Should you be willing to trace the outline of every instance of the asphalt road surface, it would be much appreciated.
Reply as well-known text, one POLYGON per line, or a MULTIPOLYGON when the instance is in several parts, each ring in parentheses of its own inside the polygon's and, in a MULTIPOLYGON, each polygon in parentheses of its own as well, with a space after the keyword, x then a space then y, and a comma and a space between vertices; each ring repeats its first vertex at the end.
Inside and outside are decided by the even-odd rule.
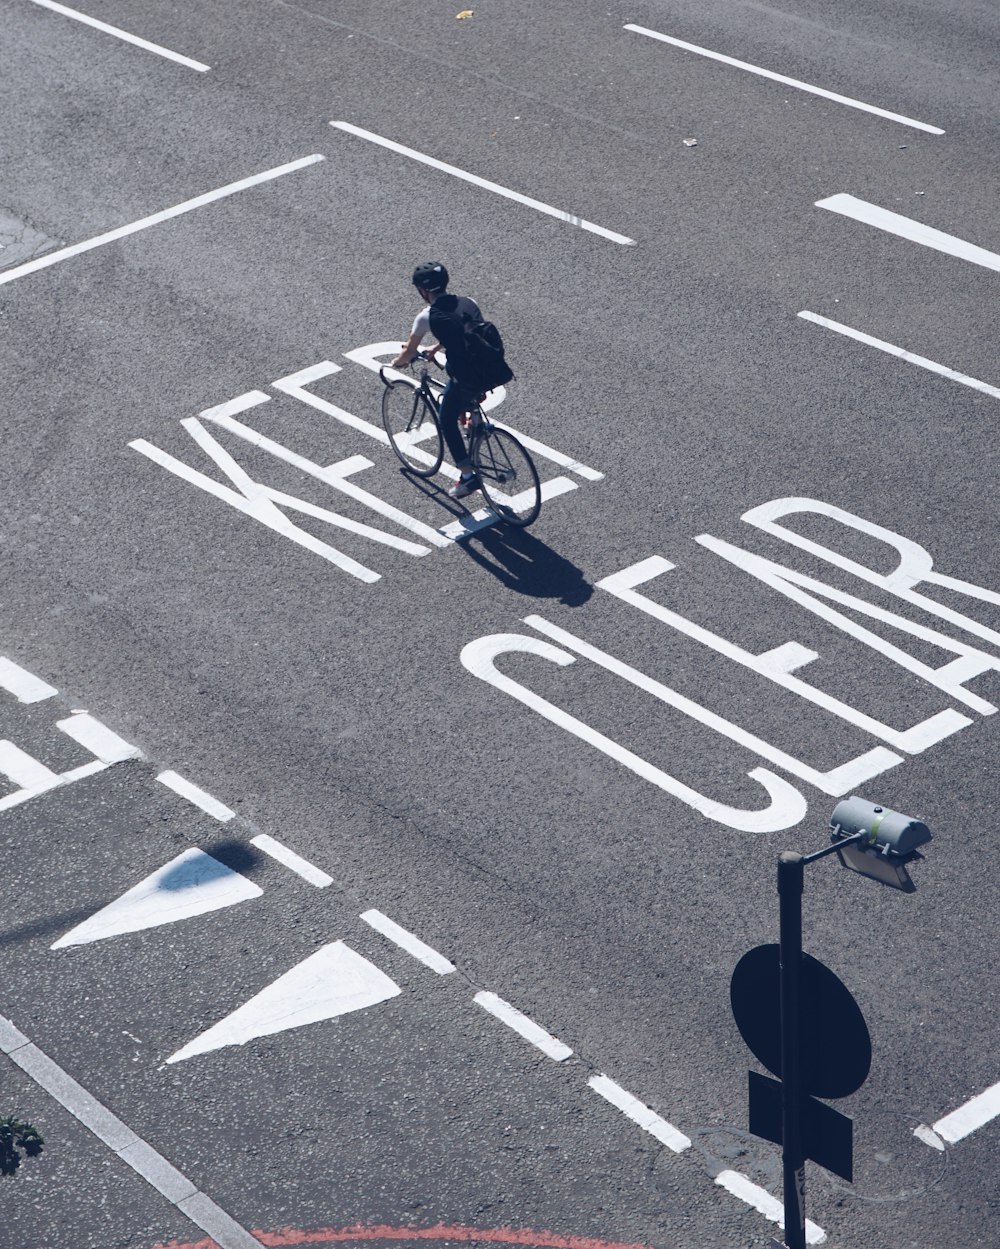
POLYGON ((875 1050, 868 1082, 835 1106, 854 1120, 854 1182, 806 1164, 807 1239, 839 1249, 949 1249, 1000 1245, 997 778, 1000 618, 995 430, 1000 413, 999 14, 984 0, 570 3, 238 0, 225 4, 88 0, 85 13, 43 0, 1 0, 0 351, 4 380, 0 485, 0 943, 0 1110, 35 1122, 47 1147, 0 1186, 1 1249, 134 1249, 427 1241, 579 1248, 762 1249, 781 1234, 781 1149, 748 1133, 747 1070, 760 1070, 732 1021, 728 982, 745 951, 777 939, 776 857, 826 846, 832 807, 852 793, 925 820, 935 835, 906 895, 822 861, 805 873, 804 947, 839 975, 861 1006, 875 1050), (517 378, 493 411, 532 446, 546 495, 540 519, 524 531, 401 471, 381 429, 378 367, 395 353, 420 305, 408 275, 436 258, 502 329, 517 378))

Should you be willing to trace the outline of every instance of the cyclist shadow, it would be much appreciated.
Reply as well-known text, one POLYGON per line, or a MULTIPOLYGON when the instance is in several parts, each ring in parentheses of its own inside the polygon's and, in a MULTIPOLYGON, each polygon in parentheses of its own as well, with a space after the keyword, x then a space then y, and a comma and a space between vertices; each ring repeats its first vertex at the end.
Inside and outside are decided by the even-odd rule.
POLYGON ((557 599, 566 606, 579 607, 592 596, 594 588, 586 579, 581 569, 533 535, 528 529, 509 528, 499 524, 477 531, 458 543, 474 561, 497 578, 507 588, 531 597, 557 599))

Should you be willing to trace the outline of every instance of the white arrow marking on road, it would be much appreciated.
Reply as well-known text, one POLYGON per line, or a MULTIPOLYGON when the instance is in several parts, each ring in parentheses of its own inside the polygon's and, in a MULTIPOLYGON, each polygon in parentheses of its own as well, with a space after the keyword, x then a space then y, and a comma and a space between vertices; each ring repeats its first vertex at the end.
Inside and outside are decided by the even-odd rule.
POLYGON ((166 1060, 171 1063, 227 1046, 244 1044, 253 1039, 365 1009, 398 995, 402 990, 385 973, 339 940, 325 946, 280 977, 250 1000, 166 1060))
POLYGON ((925 246, 996 271, 1000 271, 1000 255, 900 214, 887 210, 845 193, 839 193, 815 203, 820 207, 894 234, 925 246))
POLYGON ((185 851, 56 941, 51 948, 83 944, 186 919, 260 896, 263 890, 240 874, 198 848, 185 851))

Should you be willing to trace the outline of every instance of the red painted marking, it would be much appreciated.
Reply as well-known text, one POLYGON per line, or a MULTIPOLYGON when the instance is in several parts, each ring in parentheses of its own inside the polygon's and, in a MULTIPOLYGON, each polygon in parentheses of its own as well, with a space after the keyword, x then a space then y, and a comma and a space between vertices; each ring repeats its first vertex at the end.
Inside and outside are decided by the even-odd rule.
MULTIPOLYGON (((251 1234, 269 1249, 285 1249, 292 1246, 325 1245, 343 1242, 379 1241, 414 1241, 418 1240, 476 1242, 523 1246, 533 1249, 651 1249, 646 1245, 628 1244, 572 1235, 562 1235, 546 1230, 537 1231, 529 1228, 497 1228, 489 1229, 440 1224, 429 1228, 382 1225, 369 1226, 357 1225, 339 1229, 327 1228, 308 1231, 285 1227, 272 1232, 254 1230, 251 1234)), ((216 1242, 208 1238, 195 1242, 170 1241, 157 1244, 151 1249, 218 1249, 216 1242)))

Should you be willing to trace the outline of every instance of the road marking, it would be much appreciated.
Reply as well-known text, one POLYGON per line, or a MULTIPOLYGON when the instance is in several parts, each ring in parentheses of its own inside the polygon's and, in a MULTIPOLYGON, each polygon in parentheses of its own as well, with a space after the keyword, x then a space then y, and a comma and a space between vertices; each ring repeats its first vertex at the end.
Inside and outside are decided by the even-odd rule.
POLYGON ((39 1049, 7 1019, 0 1015, 0 1050, 154 1188, 181 1211, 222 1249, 262 1249, 261 1243, 201 1191, 193 1183, 39 1049))
POLYGON ((385 973, 339 940, 325 946, 288 971, 243 1005, 165 1060, 170 1064, 224 1047, 244 1044, 256 1038, 326 1020, 373 1006, 400 994, 402 990, 385 973))
POLYGON ((0 656, 0 687, 6 690, 22 703, 33 703, 55 696, 59 692, 53 687, 7 658, 0 656))
MULTIPOLYGON (((2 740, 0 744, 0 774, 8 778, 19 791, 43 791, 59 784, 61 777, 10 741, 2 740)), ((16 795, 12 794, 5 797, 4 801, 16 795)))
MULTIPOLYGON (((751 1182, 746 1176, 731 1170, 724 1170, 716 1176, 715 1183, 754 1208, 780 1227, 784 1228, 784 1215, 782 1203, 766 1190, 751 1182)), ((826 1239, 825 1231, 807 1218, 805 1230, 805 1239, 808 1244, 822 1244, 826 1239)))
POLYGON ((935 1133, 933 1129, 923 1124, 919 1124, 914 1130, 914 1135, 926 1144, 939 1151, 943 1152, 945 1149, 945 1145, 942 1139, 935 1133))
POLYGON ((880 207, 846 193, 839 193, 816 202, 815 206, 834 212, 933 249, 996 271, 1000 271, 1000 255, 970 243, 958 237, 928 226, 913 219, 880 207))
POLYGON ((1000 1083, 997 1083, 933 1124, 933 1131, 945 1141, 954 1144, 961 1140, 1000 1115, 1000 1083))
POLYGON ((56 723, 56 727, 90 751, 99 760, 111 764, 142 756, 141 751, 125 741, 118 735, 87 713, 78 713, 56 723))
POLYGON ((555 1061, 563 1061, 573 1054, 572 1049, 554 1037, 539 1025, 493 993, 484 991, 476 993, 473 1000, 484 1009, 498 1019, 555 1061))
POLYGON ((626 24, 623 29, 655 39, 798 89, 935 135, 941 135, 946 132, 939 128, 800 81, 728 56, 634 24, 626 24))
POLYGON ((587 1083, 590 1088, 622 1112, 637 1125, 675 1152, 680 1153, 692 1146, 690 1139, 634 1096, 602 1073, 590 1078, 587 1083))
POLYGON ((457 969, 449 960, 376 909, 371 909, 360 915, 361 919, 435 972, 442 975, 452 973, 457 969))
POLYGON ((994 397, 1000 399, 1000 388, 993 386, 909 351, 817 314, 804 310, 796 314, 801 318, 871 346, 928 370, 994 397))
POLYGON ((322 888, 333 884, 333 878, 267 834, 261 834, 251 839, 251 843, 316 887, 322 888))
POLYGON ((330 125, 340 130, 371 142, 497 194, 525 205, 570 224, 620 244, 634 246, 636 241, 628 237, 590 222, 577 216, 534 199, 424 154, 346 122, 331 121, 330 125))
POLYGON ((0 274, 1 285, 61 261, 117 240, 226 197, 309 166, 325 159, 322 155, 314 154, 232 183, 93 238, 43 255, 0 274))
POLYGON ((221 822, 226 822, 234 817, 235 813, 203 790, 173 771, 165 771, 158 775, 156 779, 175 792, 221 822))
POLYGON ((191 848, 180 854, 56 941, 51 949, 83 944, 184 920, 261 896, 263 890, 243 876, 200 849, 191 848))
POLYGON ((151 52, 200 72, 207 72, 211 67, 113 26, 51 0, 31 0, 35 4, 80 22, 151 52))

